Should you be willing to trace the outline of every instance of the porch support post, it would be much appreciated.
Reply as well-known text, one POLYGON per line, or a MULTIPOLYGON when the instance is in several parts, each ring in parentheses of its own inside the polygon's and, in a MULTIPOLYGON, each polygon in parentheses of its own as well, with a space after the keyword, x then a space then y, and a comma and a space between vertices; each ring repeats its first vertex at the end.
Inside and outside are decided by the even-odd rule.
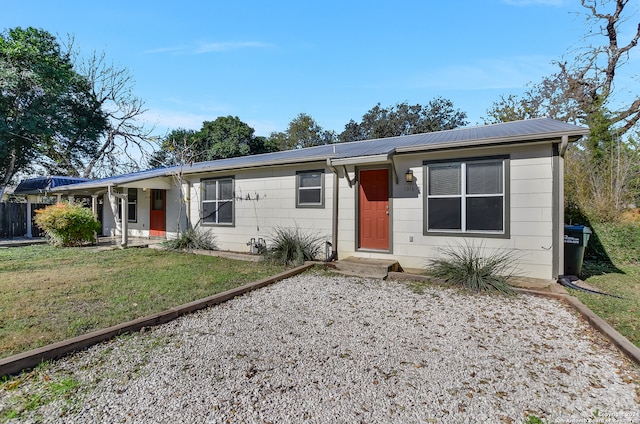
POLYGON ((121 210, 121 227, 122 231, 121 238, 121 247, 127 247, 128 241, 128 207, 127 194, 123 194, 120 198, 121 210))
POLYGON ((128 195, 126 194, 114 192, 111 185, 108 188, 108 194, 110 198, 114 197, 120 200, 121 210, 121 248, 126 248, 128 243, 128 203, 127 201, 128 195))
MULTIPOLYGON (((98 203, 97 201, 98 195, 94 194, 91 195, 92 199, 91 208, 92 208, 92 212, 95 218, 98 219, 98 209, 97 211, 98 203)), ((94 241, 97 245, 98 238, 98 236, 97 232, 94 232, 94 241)))
POLYGON ((56 203, 62 203, 62 195, 61 193, 57 193, 56 196, 57 198, 56 203))
POLYGON ((32 211, 31 196, 27 195, 26 198, 27 202, 26 209, 26 237, 28 238, 32 238, 32 221, 31 217, 32 211))
POLYGON ((98 214, 97 207, 97 201, 98 195, 94 194, 90 197, 92 197, 92 212, 96 218, 98 214))

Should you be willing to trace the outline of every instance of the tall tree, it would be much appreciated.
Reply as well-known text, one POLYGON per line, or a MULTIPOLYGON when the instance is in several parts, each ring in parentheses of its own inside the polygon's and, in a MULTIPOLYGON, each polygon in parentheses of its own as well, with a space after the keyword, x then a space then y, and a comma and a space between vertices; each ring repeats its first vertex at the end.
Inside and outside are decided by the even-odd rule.
POLYGON ((148 160, 149 168, 165 167, 192 163, 204 160, 206 156, 205 152, 195 138, 195 131, 184 129, 177 129, 172 131, 162 139, 160 149, 154 152, 148 160))
POLYGON ((262 147, 256 143, 254 135, 255 130, 237 117, 229 116, 224 117, 219 117, 213 121, 207 121, 203 123, 203 128, 194 135, 195 139, 198 145, 200 145, 205 153, 203 160, 211 160, 228 158, 248 155, 262 152, 262 147))
POLYGON ((82 166, 78 170, 78 174, 84 177, 99 176, 106 176, 121 172, 126 168, 130 170, 139 170, 140 157, 148 155, 153 149, 151 134, 154 128, 147 128, 141 120, 142 116, 146 111, 143 100, 134 95, 133 88, 135 82, 128 69, 108 63, 104 53, 98 54, 94 52, 88 59, 78 60, 76 65, 80 73, 87 78, 91 86, 93 94, 99 103, 101 110, 106 114, 108 121, 108 127, 100 139, 96 149, 92 153, 85 156, 82 166))
POLYGON ((343 142, 405 135, 453 129, 467 124, 466 113, 454 108, 453 103, 449 100, 438 96, 425 106, 419 104, 409 105, 406 101, 384 109, 379 103, 362 116, 362 120, 358 123, 352 120, 345 126, 345 130, 339 135, 339 140, 343 142))
POLYGON ((33 28, 15 28, 4 32, 0 37, 0 197, 15 174, 31 166, 56 138, 75 138, 79 141, 70 151, 71 155, 81 154, 83 150, 91 149, 92 145, 107 125, 106 117, 90 88, 90 83, 73 69, 70 52, 63 50, 55 37, 45 31, 33 28))
POLYGON ((305 113, 299 113, 288 125, 286 132, 275 132, 271 134, 267 142, 267 149, 279 151, 330 144, 336 141, 335 133, 331 131, 325 130, 309 115, 305 113))
POLYGON ((572 52, 574 59, 557 61, 558 71, 527 90, 523 96, 504 96, 489 108, 486 123, 499 122, 541 116, 545 116, 589 126, 590 132, 581 144, 570 148, 566 158, 567 170, 566 188, 568 209, 579 209, 594 219, 610 219, 631 200, 638 196, 630 182, 638 180, 638 146, 629 134, 637 125, 640 118, 640 93, 636 90, 627 98, 616 96, 616 78, 640 39, 640 24, 637 20, 628 28, 632 15, 625 10, 629 0, 580 0, 585 12, 588 31, 584 38, 585 45, 572 52), (592 38, 598 38, 594 44, 592 38))
POLYGON ((612 100, 615 93, 616 76, 620 74, 621 68, 627 63, 631 50, 636 47, 640 38, 640 21, 622 31, 622 26, 632 18, 624 14, 629 0, 581 0, 581 4, 586 11, 585 20, 588 31, 584 37, 584 45, 569 53, 575 57, 555 62, 558 67, 558 71, 532 86, 520 97, 512 95, 502 98, 490 106, 485 122, 490 123, 541 116, 546 116, 566 121, 585 124, 590 120, 590 114, 598 114, 605 110, 609 111, 611 125, 620 134, 625 134, 635 126, 640 119, 640 93, 636 89, 627 99, 615 98, 621 104, 613 105, 612 100), (621 43, 626 34, 627 41, 621 43), (592 42, 592 38, 599 38, 596 42, 592 42))

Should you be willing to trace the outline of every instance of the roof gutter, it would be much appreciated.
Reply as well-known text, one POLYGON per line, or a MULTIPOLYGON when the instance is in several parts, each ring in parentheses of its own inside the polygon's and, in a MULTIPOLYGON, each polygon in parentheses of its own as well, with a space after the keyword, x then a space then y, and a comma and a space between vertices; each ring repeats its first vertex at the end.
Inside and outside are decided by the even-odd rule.
POLYGON ((482 143, 478 143, 478 139, 456 142, 438 143, 434 144, 422 145, 399 147, 394 150, 399 153, 407 153, 431 150, 448 150, 453 148, 476 147, 481 147, 506 144, 514 143, 519 144, 522 142, 541 141, 554 142, 554 140, 560 140, 561 144, 566 137, 567 143, 576 141, 588 133, 588 129, 569 133, 565 132, 551 133, 545 134, 542 138, 540 133, 527 136, 518 136, 500 137, 484 139, 482 143))

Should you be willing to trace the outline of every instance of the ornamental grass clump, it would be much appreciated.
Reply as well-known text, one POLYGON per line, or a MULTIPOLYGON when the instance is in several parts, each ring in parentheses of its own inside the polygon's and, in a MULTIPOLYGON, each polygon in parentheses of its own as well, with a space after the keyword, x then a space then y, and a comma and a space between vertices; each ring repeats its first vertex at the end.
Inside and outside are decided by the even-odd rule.
POLYGON ((92 211, 81 204, 77 204, 64 202, 48 206, 43 209, 36 210, 35 223, 44 231, 49 243, 57 247, 81 246, 95 243, 96 234, 101 228, 101 224, 95 217, 92 211))
POLYGON ((276 227, 272 238, 271 245, 264 253, 264 259, 270 262, 283 265, 300 265, 307 261, 316 260, 321 251, 323 238, 315 234, 301 231, 299 228, 288 228, 276 227))
POLYGON ((515 261, 514 255, 511 251, 503 250, 497 250, 487 253, 482 245, 478 247, 470 244, 459 246, 442 248, 442 258, 428 260, 427 270, 429 274, 453 284, 458 285, 475 292, 498 292, 504 294, 513 294, 513 289, 508 280, 515 275, 515 261))
POLYGON ((201 231, 191 228, 189 228, 180 234, 180 236, 174 239, 166 241, 163 245, 169 250, 217 250, 217 245, 215 241, 215 235, 209 232, 201 231))

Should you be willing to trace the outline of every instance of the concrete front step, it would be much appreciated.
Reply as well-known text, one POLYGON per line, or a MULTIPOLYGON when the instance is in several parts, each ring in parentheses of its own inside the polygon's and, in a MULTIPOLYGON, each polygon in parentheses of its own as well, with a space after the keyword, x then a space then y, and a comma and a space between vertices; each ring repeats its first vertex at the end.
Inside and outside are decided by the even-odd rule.
POLYGON ((386 279, 390 271, 398 272, 402 270, 398 262, 394 260, 367 258, 349 257, 335 262, 336 272, 346 275, 380 279, 386 279))

